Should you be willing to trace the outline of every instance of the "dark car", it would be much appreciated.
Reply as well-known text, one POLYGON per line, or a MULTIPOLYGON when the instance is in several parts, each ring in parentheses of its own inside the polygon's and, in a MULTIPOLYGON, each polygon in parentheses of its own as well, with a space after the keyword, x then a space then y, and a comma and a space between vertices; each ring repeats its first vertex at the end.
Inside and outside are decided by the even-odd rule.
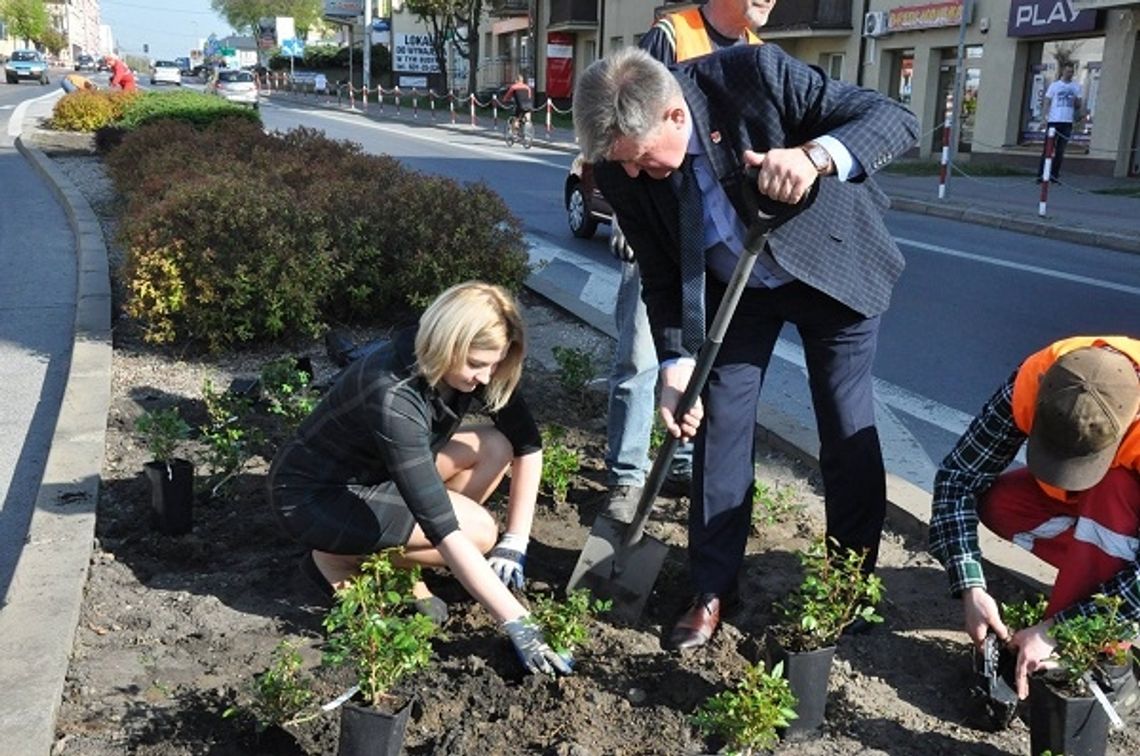
POLYGON ((586 162, 580 154, 572 164, 564 185, 564 200, 570 229, 576 237, 591 238, 595 233, 599 223, 610 224, 612 219, 612 209, 600 191, 594 186, 592 164, 586 162))
POLYGON ((97 65, 96 60, 93 56, 86 54, 81 54, 76 59, 74 66, 74 70, 78 72, 87 71, 93 72, 97 70, 97 65))

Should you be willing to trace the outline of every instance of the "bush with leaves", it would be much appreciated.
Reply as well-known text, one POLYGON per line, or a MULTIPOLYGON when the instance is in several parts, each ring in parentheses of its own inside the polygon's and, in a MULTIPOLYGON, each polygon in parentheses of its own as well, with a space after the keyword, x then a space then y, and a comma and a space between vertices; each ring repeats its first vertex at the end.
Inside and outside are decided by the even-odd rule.
POLYGON ((200 427, 201 438, 207 446, 206 461, 210 476, 211 497, 220 495, 242 470, 252 455, 251 447, 262 442, 260 431, 250 425, 252 404, 248 398, 216 390, 207 378, 202 391, 207 414, 207 423, 200 427))
POLYGON ((141 436, 154 461, 170 461, 173 457, 177 444, 189 437, 190 427, 182 418, 176 406, 163 409, 150 411, 139 417, 135 424, 136 430, 141 436))
POLYGON ((572 654, 575 650, 586 642, 589 636, 589 623, 593 617, 612 609, 612 600, 593 599, 589 589, 581 588, 567 593, 566 600, 561 602, 548 595, 540 595, 534 598, 531 608, 531 620, 542 630, 549 645, 557 653, 562 655, 572 654))
POLYGON ((261 732, 271 727, 297 724, 315 717, 320 712, 302 713, 314 701, 313 678, 303 673, 303 660, 296 647, 287 640, 282 640, 273 652, 270 666, 251 680, 248 689, 250 701, 247 705, 227 709, 223 714, 224 719, 243 712, 253 718, 257 731, 261 732))
POLYGON ((720 736, 725 740, 730 752, 750 754, 774 747, 778 741, 778 732, 788 727, 790 721, 797 718, 795 708, 798 702, 787 680, 782 677, 782 664, 776 664, 770 672, 765 671, 762 663, 746 666, 742 678, 732 690, 724 691, 707 700, 693 716, 693 722, 703 734, 720 736))
POLYGON ((354 668, 361 695, 373 706, 379 705, 402 678, 430 663, 432 651, 431 639, 437 634, 437 627, 430 618, 415 612, 412 588, 420 578, 420 568, 402 569, 392 565, 392 557, 400 553, 400 549, 390 549, 370 556, 361 566, 359 574, 336 592, 335 603, 323 623, 327 633, 325 660, 336 665, 349 664, 354 668))
POLYGON ((565 503, 572 477, 580 471, 581 463, 577 451, 566 446, 563 442, 566 432, 562 426, 552 424, 543 428, 541 432, 543 444, 542 459, 541 486, 556 502, 565 503))
POLYGON ((260 376, 262 397, 267 403, 269 412, 283 418, 290 429, 295 429, 300 422, 312 412, 319 400, 319 396, 311 385, 312 377, 309 372, 300 368, 295 359, 287 356, 269 362, 262 368, 260 376))
POLYGON ((1098 594, 1093 597, 1096 609, 1094 614, 1075 616, 1053 624, 1047 633, 1057 642, 1053 652, 1066 676, 1066 682, 1070 689, 1079 694, 1087 694, 1088 674, 1104 671, 1104 667, 1130 665, 1132 656, 1131 642, 1140 636, 1140 624, 1120 615, 1123 597, 1098 594))
POLYGON ((86 90, 78 90, 62 96, 54 105, 51 123, 54 129, 65 131, 92 132, 113 122, 116 114, 114 105, 106 92, 86 90))
POLYGON ((1015 632, 1036 625, 1044 619, 1047 606, 1047 599, 1043 594, 1039 594, 1035 597, 1010 604, 1001 603, 1001 615, 1010 632, 1015 632))
POLYGON ((563 389, 572 395, 580 397, 584 395, 590 383, 597 376, 597 370, 592 355, 587 351, 576 348, 565 347, 559 345, 552 348, 553 355, 559 366, 558 380, 563 389))
POLYGON ((225 118, 243 118, 260 125, 260 117, 257 112, 220 98, 189 90, 180 90, 172 92, 147 92, 128 101, 121 117, 116 119, 116 124, 130 130, 155 121, 167 119, 203 126, 225 118))
POLYGON ((875 610, 882 597, 883 588, 881 580, 873 574, 867 574, 862 570, 866 554, 841 547, 832 538, 830 551, 821 537, 797 555, 805 572, 801 585, 777 606, 781 621, 771 629, 774 635, 786 650, 795 652, 816 650, 834 645, 845 627, 858 619, 868 622, 882 622, 875 610))

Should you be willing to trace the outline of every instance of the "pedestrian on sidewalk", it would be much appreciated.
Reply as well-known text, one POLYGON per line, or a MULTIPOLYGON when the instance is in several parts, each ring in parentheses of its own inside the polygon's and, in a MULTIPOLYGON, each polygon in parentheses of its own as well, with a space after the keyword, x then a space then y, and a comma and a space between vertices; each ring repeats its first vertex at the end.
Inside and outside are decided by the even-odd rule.
MULTIPOLYGON (((351 363, 275 458, 268 476, 271 503, 285 532, 311 550, 302 561, 303 572, 327 595, 354 575, 367 555, 391 547, 404 548, 398 564, 449 568, 462 585, 501 624, 527 670, 570 673, 569 664, 552 651, 510 588, 520 588, 542 469, 541 436, 518 387, 525 353, 524 328, 517 303, 502 287, 471 281, 445 290, 424 312, 417 327, 403 330, 390 343, 351 363), (509 469, 511 473, 507 510, 507 532, 496 542, 497 522, 483 505, 509 469), (460 427, 468 413, 480 410, 492 421, 460 427)), ((420 582, 414 588, 417 610, 441 623, 447 620, 447 605, 420 582)))
MULTIPOLYGON (((610 490, 604 513, 625 522, 632 520, 649 467, 648 454, 653 423, 658 364, 644 302, 641 298, 640 276, 634 251, 627 242, 616 215, 612 220, 611 248, 621 262, 621 276, 615 307, 615 323, 618 336, 609 381, 606 463, 610 490)), ((738 44, 760 44, 753 30, 765 25, 776 0, 709 0, 706 5, 664 15, 645 35, 638 45, 667 66, 738 44)), ((662 488, 669 495, 689 495, 692 481, 692 442, 678 445, 662 488)))
POLYGON ((1120 612, 1125 619, 1140 620, 1140 563, 1138 559, 1140 513, 1140 339, 1106 336, 1065 338, 1029 356, 996 391, 943 462, 935 477, 929 540, 931 552, 947 569, 952 594, 962 599, 966 633, 980 650, 989 632, 1017 651, 1015 679, 1019 698, 1027 697, 1027 676, 1049 659, 1055 644, 1047 631, 1056 621, 1097 612, 1091 596, 1100 593, 1125 599, 1120 612), (986 585, 977 534, 978 522, 1059 569, 1042 622, 1011 635, 986 585), (1009 469, 1023 444, 1026 450, 1026 468, 1009 469))
POLYGON ((638 257, 646 306, 660 365, 661 415, 668 432, 681 439, 696 437, 689 529, 690 573, 695 591, 692 602, 666 637, 666 646, 686 649, 706 644, 737 597, 737 581, 751 524, 756 413, 761 385, 783 323, 795 323, 801 335, 819 434, 828 533, 841 547, 866 553, 866 569, 874 569, 886 506, 885 471, 875 423, 871 373, 880 318, 905 262, 881 219, 888 201, 866 178, 917 143, 918 119, 903 106, 875 92, 834 80, 769 44, 724 49, 669 69, 641 49, 624 48, 586 68, 575 87, 575 130, 587 161, 595 162, 597 184, 615 210, 638 257), (701 400, 684 418, 673 413, 691 375, 709 316, 716 311, 746 238, 745 178, 748 167, 758 168, 757 191, 781 203, 805 205, 769 237, 729 326, 701 400))
MULTIPOLYGON (((1071 139, 1074 123, 1081 107, 1081 85, 1073 80, 1075 68, 1073 63, 1067 62, 1062 65, 1061 78, 1051 83, 1046 92, 1044 106, 1047 114, 1046 135, 1049 128, 1055 129, 1054 152, 1049 181, 1054 182, 1059 180, 1061 166, 1066 148, 1071 139)), ((1038 171, 1038 180, 1043 179, 1044 175, 1045 154, 1044 148, 1038 171)))
POLYGON ((98 89, 97 85, 89 79, 77 73, 70 73, 61 78, 60 85, 65 92, 69 94, 76 91, 83 90, 93 91, 98 89))

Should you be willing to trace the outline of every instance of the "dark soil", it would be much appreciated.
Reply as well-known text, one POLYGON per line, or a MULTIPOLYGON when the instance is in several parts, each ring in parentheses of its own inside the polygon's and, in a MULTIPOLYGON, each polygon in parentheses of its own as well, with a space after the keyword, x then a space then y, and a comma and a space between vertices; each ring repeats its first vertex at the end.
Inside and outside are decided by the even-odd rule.
MULTIPOLYGON (((283 638, 299 644, 320 703, 333 699, 351 684, 347 672, 320 666, 322 603, 297 572, 301 549, 277 530, 262 489, 266 464, 283 430, 271 421, 261 421, 269 436, 227 495, 209 499, 200 489, 191 534, 164 537, 151 526, 149 485, 140 472, 147 456, 132 429, 142 411, 176 404, 192 425, 203 421, 201 389, 206 377, 222 388, 236 377, 255 375, 278 351, 201 361, 140 345, 128 323, 119 321, 115 333, 114 387, 97 524, 97 541, 58 725, 55 753, 69 756, 336 753, 339 715, 334 711, 259 738, 249 718, 222 714, 249 701, 249 683, 283 638)), ((757 518, 741 579, 742 603, 706 648, 682 655, 664 651, 659 640, 689 595, 684 544, 687 500, 662 499, 647 531, 673 546, 640 622, 628 627, 600 618, 570 677, 524 676, 506 639, 483 610, 445 573, 428 575, 431 586, 450 603, 451 615, 429 669, 412 676, 397 692, 415 697, 406 740, 407 754, 694 754, 715 751, 723 744, 697 735, 689 717, 706 698, 736 683, 746 663, 757 661, 775 600, 800 581, 796 552, 822 532, 822 506, 817 479, 811 468, 761 445, 757 461, 758 478, 775 490, 789 489, 795 506, 757 518)), ((827 721, 819 739, 780 745, 776 752, 829 756, 879 753, 917 756, 1028 753, 1028 729, 1022 721, 997 734, 981 728, 970 696, 971 666, 958 603, 947 598, 944 572, 925 551, 921 534, 887 532, 878 569, 885 583, 884 625, 840 641, 828 688, 827 721)), ((578 451, 583 464, 564 503, 541 499, 527 566, 529 595, 563 588, 606 491, 603 483, 604 405, 597 390, 584 399, 560 389, 548 345, 554 343, 589 349, 606 365, 610 341, 535 297, 524 296, 534 344, 523 389, 541 423, 567 427, 566 444, 578 451)), ((99 166, 91 157, 59 155, 56 160, 79 181, 99 166)), ((318 382, 333 373, 320 345, 310 342, 291 351, 312 357, 318 382)), ((1140 753, 1140 734, 1113 734, 1109 753, 1140 753)), ((995 575, 994 590, 1005 601, 1022 596, 1022 588, 995 575)), ((183 456, 200 456, 201 444, 191 441, 183 456)))

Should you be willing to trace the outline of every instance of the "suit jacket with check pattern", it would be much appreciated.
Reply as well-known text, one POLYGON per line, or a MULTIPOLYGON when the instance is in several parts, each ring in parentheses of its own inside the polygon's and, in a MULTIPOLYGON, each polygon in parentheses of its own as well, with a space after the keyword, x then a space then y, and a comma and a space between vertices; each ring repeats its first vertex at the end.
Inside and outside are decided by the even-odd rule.
MULTIPOLYGON (((801 210, 771 234, 768 244, 773 257, 789 274, 870 318, 886 310, 892 288, 904 266, 903 258, 883 224, 882 214, 890 202, 868 177, 917 143, 918 119, 905 107, 873 91, 830 79, 819 69, 800 62, 772 44, 732 47, 673 67, 703 149, 735 209, 747 225, 742 197, 743 151, 795 147, 825 134, 839 139, 864 169, 864 175, 845 183, 833 177, 820 178, 801 210)), ((644 173, 631 179, 618 162, 601 161, 594 166, 597 184, 612 206, 633 249, 637 251, 645 300, 660 360, 689 354, 681 345, 680 242, 677 199, 671 180, 654 180, 644 173)))

